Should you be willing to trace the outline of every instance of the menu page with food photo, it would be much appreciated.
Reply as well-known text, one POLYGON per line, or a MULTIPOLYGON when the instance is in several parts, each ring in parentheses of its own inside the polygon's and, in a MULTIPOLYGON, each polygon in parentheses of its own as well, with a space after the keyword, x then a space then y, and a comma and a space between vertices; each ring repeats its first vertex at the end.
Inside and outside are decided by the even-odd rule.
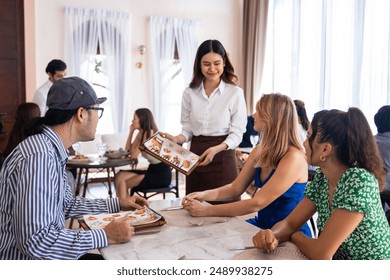
POLYGON ((130 222, 131 225, 137 228, 146 228, 151 227, 160 226, 166 223, 164 218, 158 213, 147 207, 145 207, 142 209, 134 210, 115 213, 107 213, 92 215, 84 215, 83 219, 85 223, 88 227, 88 229, 102 229, 109 224, 112 220, 125 217, 126 216, 130 222))
POLYGON ((153 156, 161 161, 166 163, 180 172, 188 176, 196 167, 199 163, 199 156, 193 153, 179 145, 166 138, 163 137, 157 132, 147 140, 141 145, 141 149, 153 156))

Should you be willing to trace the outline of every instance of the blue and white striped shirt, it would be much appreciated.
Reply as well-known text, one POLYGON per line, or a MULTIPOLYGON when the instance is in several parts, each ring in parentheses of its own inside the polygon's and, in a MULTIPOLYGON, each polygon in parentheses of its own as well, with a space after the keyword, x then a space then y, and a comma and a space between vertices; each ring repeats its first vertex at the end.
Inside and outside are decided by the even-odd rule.
POLYGON ((70 188, 67 184, 66 165, 68 153, 56 132, 49 127, 45 127, 43 133, 32 136, 21 142, 7 158, 0 173, 0 259, 77 259, 89 250, 104 247, 108 245, 107 237, 104 230, 94 230, 86 231, 72 230, 65 228, 65 220, 71 217, 90 213, 95 214, 106 212, 116 212, 120 210, 118 198, 108 199, 97 199, 91 200, 79 197, 73 197, 70 188))

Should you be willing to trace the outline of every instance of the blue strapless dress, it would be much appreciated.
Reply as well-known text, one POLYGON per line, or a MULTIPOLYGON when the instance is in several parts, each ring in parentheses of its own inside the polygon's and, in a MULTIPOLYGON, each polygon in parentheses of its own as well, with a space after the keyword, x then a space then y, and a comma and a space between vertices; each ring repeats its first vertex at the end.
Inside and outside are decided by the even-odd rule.
MULTIPOLYGON (((286 218, 304 197, 304 191, 307 183, 294 183, 287 191, 266 207, 258 212, 258 215, 254 218, 249 219, 246 221, 260 228, 265 229, 269 229, 273 226, 278 222, 286 218)), ((275 171, 276 170, 272 170, 267 179, 263 182, 260 181, 260 174, 261 168, 256 168, 255 181, 255 185, 260 188, 271 178, 275 171)), ((299 230, 309 237, 312 237, 312 235, 309 227, 306 222, 299 230)))

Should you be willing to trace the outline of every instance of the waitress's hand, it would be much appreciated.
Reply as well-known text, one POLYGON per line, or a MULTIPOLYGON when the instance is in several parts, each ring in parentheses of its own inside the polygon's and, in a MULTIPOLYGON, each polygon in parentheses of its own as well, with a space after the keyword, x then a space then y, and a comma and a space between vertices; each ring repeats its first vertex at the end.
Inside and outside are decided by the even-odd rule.
POLYGON ((215 155, 219 152, 218 149, 214 146, 209 148, 200 156, 199 161, 200 162, 199 166, 205 166, 212 162, 213 159, 215 155))
POLYGON ((161 135, 163 137, 168 139, 175 143, 177 143, 177 139, 175 139, 176 137, 172 135, 165 132, 161 132, 160 130, 159 135, 161 135))
POLYGON ((186 143, 186 137, 185 139, 184 135, 180 134, 176 136, 174 136, 170 134, 163 132, 159 132, 159 136, 160 135, 163 137, 168 139, 177 144, 182 145, 185 141, 186 143))

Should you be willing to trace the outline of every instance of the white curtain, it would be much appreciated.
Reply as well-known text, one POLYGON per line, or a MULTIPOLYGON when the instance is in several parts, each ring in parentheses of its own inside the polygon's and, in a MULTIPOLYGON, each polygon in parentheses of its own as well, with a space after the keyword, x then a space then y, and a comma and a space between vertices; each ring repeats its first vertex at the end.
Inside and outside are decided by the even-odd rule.
POLYGON ((153 112, 157 122, 161 130, 165 130, 166 125, 166 116, 169 109, 168 101, 168 90, 172 77, 172 66, 174 63, 175 40, 176 42, 185 82, 187 85, 192 77, 193 64, 198 44, 198 22, 189 20, 156 16, 150 16, 151 49, 153 70, 153 112))
POLYGON ((191 20, 181 19, 174 19, 174 23, 175 37, 177 43, 177 47, 182 68, 184 78, 184 82, 188 85, 191 81, 193 73, 193 66, 198 45, 198 34, 199 22, 191 20))
POLYGON ((130 122, 129 101, 130 88, 129 84, 130 76, 130 46, 131 36, 130 32, 131 28, 130 18, 130 14, 123 12, 101 11, 101 40, 99 40, 101 52, 106 55, 107 67, 107 71, 110 83, 111 99, 111 103, 113 115, 114 132, 122 132, 127 131, 130 122))
POLYGON ((72 76, 78 76, 83 78, 90 82, 91 80, 91 74, 89 70, 94 63, 94 57, 96 54, 97 46, 99 38, 98 34, 99 24, 97 18, 97 11, 93 10, 78 8, 72 8, 68 7, 64 10, 66 14, 65 19, 65 56, 68 69, 68 74, 72 76))
POLYGON ((130 119, 130 115, 128 111, 129 105, 129 79, 130 65, 131 21, 131 15, 126 12, 122 12, 66 7, 65 25, 66 37, 65 54, 69 75, 74 76, 78 76, 92 83, 93 69, 94 69, 98 43, 99 41, 100 51, 106 57, 105 62, 105 69, 109 80, 108 85, 109 94, 107 103, 111 107, 107 111, 112 113, 113 132, 119 132, 126 131, 130 119))
POLYGON ((313 115, 316 111, 323 109, 335 109, 347 110, 350 106, 358 107, 364 112, 374 132, 373 117, 379 108, 390 102, 389 71, 390 4, 388 0, 365 1, 361 0, 317 0, 313 1, 301 0, 269 0, 269 5, 265 60, 261 89, 261 93, 274 92, 280 92, 305 102, 309 115, 313 115))

